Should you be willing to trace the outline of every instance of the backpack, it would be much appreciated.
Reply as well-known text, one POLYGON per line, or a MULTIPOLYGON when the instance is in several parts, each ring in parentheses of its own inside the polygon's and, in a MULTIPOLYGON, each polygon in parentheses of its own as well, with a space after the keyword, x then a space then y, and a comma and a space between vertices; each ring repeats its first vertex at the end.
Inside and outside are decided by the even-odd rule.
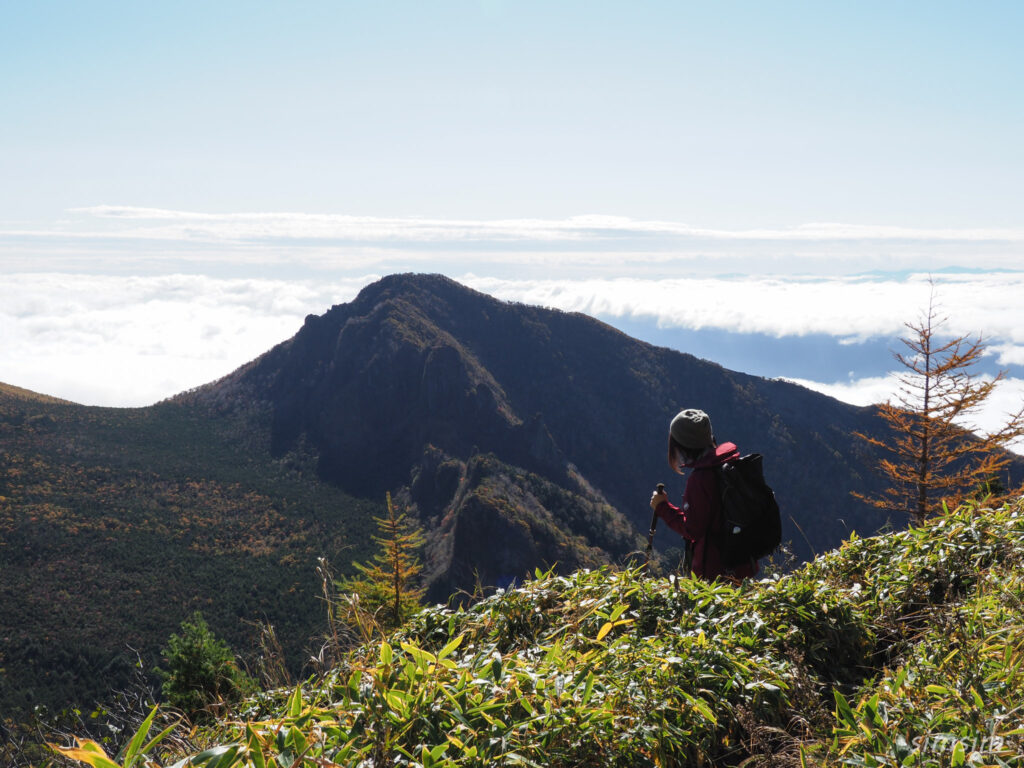
POLYGON ((770 555, 781 543, 781 523, 780 512, 774 493, 764 480, 761 453, 752 453, 727 462, 716 468, 719 481, 722 515, 719 527, 712 540, 719 550, 722 564, 727 569, 770 555))

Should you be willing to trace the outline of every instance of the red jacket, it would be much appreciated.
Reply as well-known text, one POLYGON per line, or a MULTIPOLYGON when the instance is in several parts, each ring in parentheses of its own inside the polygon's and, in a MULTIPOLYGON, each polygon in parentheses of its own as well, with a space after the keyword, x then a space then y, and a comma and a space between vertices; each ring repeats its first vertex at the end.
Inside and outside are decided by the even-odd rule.
MULTIPOLYGON (((672 529, 694 544, 692 570, 696 576, 710 580, 727 573, 722 567, 718 550, 708 537, 708 533, 718 525, 721 517, 721 504, 717 474, 713 468, 740 456, 736 444, 726 442, 716 447, 715 452, 702 457, 693 464, 685 486, 681 507, 677 507, 669 502, 662 502, 655 511, 672 529)), ((735 567, 728 575, 743 578, 755 575, 758 569, 756 561, 735 567)))

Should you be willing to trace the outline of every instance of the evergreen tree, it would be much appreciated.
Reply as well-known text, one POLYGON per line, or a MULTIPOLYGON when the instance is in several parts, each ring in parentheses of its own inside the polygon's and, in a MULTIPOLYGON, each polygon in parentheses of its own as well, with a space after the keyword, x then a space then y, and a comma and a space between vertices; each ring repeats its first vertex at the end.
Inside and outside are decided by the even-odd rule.
POLYGON ((1006 425, 996 432, 977 431, 970 418, 982 406, 1005 375, 1005 371, 985 380, 972 371, 987 349, 982 337, 959 336, 943 341, 938 335, 947 318, 938 315, 933 285, 928 306, 917 322, 904 324, 910 333, 901 340, 910 353, 894 353, 894 357, 907 370, 900 377, 897 399, 877 406, 893 433, 888 440, 857 433, 859 437, 888 454, 879 464, 890 485, 880 497, 853 494, 879 508, 905 512, 919 523, 944 502, 954 506, 985 482, 989 488, 997 487, 990 483, 1011 461, 1005 446, 1024 435, 1024 408, 1007 416, 1006 425))
POLYGON ((358 595, 361 609, 373 616, 376 623, 385 628, 393 628, 401 625, 406 618, 419 609, 425 590, 417 583, 422 567, 417 555, 425 541, 422 529, 405 514, 396 512, 389 492, 386 496, 386 516, 375 519, 379 534, 373 537, 379 549, 370 564, 353 563, 358 575, 340 581, 337 586, 341 591, 358 595))
POLYGON ((180 709, 194 719, 201 717, 211 705, 236 701, 252 689, 252 683, 246 674, 238 667, 233 654, 225 642, 216 637, 200 612, 196 611, 191 618, 183 621, 180 627, 181 634, 172 634, 162 652, 167 669, 156 668, 156 672, 163 678, 162 691, 168 703, 180 709))

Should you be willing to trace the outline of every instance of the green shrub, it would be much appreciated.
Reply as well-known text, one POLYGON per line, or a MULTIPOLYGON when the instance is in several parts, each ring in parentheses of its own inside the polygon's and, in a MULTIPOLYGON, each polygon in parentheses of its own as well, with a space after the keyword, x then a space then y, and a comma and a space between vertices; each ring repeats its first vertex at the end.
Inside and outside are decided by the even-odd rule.
POLYGON ((168 704, 181 710, 193 719, 204 719, 226 704, 236 702, 255 688, 253 682, 238 666, 233 654, 225 642, 217 638, 210 629, 201 613, 197 611, 181 624, 181 634, 172 634, 161 654, 167 666, 156 670, 163 679, 162 692, 168 704))

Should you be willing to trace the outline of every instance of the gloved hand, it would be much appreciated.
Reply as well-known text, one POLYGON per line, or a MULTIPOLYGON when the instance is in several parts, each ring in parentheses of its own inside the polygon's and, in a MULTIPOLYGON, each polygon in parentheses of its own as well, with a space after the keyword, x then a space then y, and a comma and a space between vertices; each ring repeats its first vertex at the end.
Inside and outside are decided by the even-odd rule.
POLYGON ((652 510, 656 510, 661 503, 668 501, 668 495, 662 490, 657 490, 652 493, 650 504, 652 510))

